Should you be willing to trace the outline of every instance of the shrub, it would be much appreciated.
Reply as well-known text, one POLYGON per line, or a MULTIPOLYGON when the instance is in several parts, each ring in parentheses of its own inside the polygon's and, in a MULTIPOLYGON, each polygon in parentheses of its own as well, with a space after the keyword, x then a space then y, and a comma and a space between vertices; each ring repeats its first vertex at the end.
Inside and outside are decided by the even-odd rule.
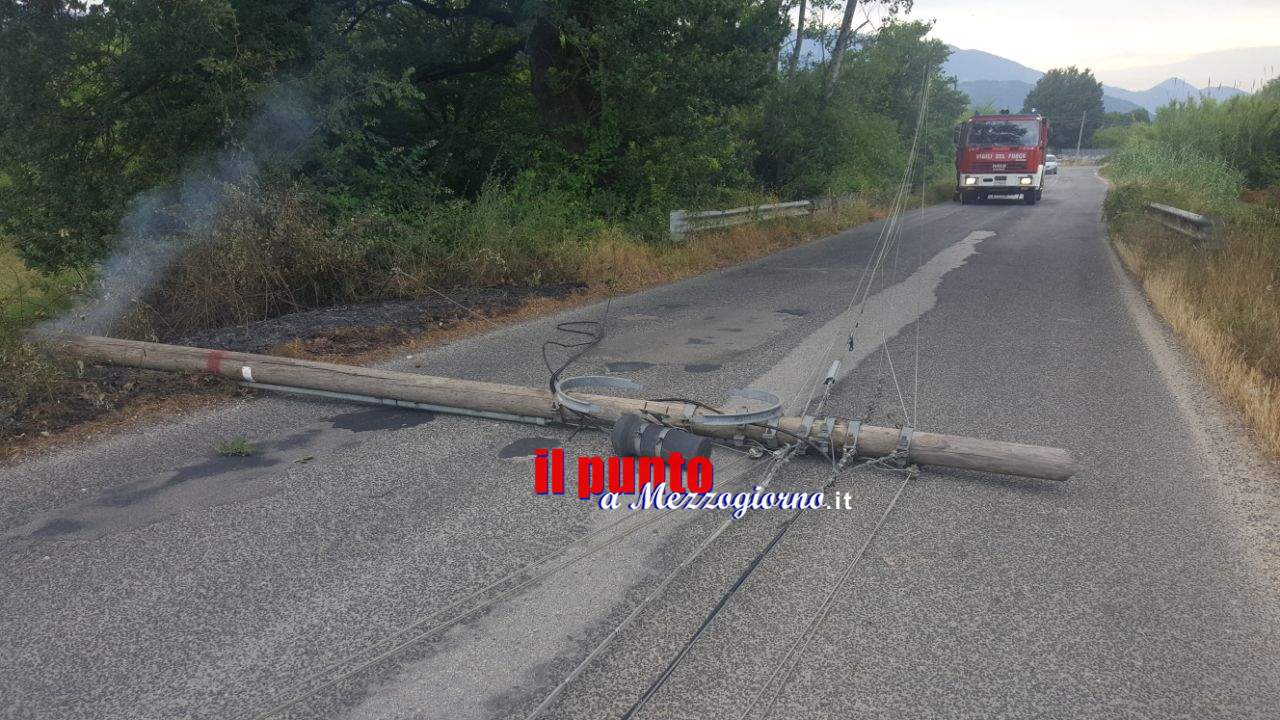
MULTIPOLYGON (((1244 185, 1244 175, 1224 160, 1203 153, 1190 147, 1156 142, 1133 142, 1112 155, 1107 165, 1109 177, 1118 184, 1136 183, 1148 186, 1149 190, 1163 189, 1172 195, 1177 195, 1195 206, 1186 209, 1205 211, 1222 210, 1238 198, 1244 185)), ((1160 201, 1171 203, 1172 198, 1160 201)))
POLYGON ((1239 96, 1225 102, 1210 101, 1173 103, 1160 109, 1153 127, 1155 141, 1164 145, 1185 148, 1226 163, 1240 172, 1244 183, 1254 189, 1280 184, 1280 93, 1267 91, 1253 96, 1239 96))

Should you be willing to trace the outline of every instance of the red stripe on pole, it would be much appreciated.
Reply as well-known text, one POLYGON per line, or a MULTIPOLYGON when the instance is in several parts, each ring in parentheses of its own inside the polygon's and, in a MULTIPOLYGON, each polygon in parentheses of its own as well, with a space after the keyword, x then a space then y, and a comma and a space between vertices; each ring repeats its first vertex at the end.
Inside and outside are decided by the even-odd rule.
POLYGON ((221 362, 226 353, 220 350, 213 350, 208 353, 206 357, 206 369, 210 374, 219 375, 220 373, 221 362))

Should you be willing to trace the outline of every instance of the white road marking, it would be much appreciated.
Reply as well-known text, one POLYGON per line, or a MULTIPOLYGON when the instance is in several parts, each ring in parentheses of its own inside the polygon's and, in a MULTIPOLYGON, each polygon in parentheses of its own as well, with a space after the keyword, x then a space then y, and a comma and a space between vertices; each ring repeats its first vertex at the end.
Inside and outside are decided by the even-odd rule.
POLYGON ((854 350, 847 353, 847 335, 861 309, 856 305, 832 319, 802 341, 769 370, 755 379, 751 387, 776 393, 786 401, 805 396, 815 383, 821 382, 833 359, 841 359, 837 382, 848 374, 881 346, 882 338, 891 338, 918 320, 937 304, 937 288, 948 273, 964 265, 977 248, 978 243, 995 235, 992 231, 976 230, 938 253, 904 280, 886 288, 867 299, 858 327, 854 333, 854 350))

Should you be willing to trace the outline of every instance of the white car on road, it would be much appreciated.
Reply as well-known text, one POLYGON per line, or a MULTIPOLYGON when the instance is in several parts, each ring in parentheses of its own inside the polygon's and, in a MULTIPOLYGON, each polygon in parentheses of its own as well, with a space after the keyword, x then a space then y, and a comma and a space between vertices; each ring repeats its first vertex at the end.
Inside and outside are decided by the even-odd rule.
POLYGON ((1052 154, 1047 154, 1045 161, 1045 167, 1044 171, 1046 175, 1054 175, 1058 174, 1058 162, 1056 156, 1052 154))

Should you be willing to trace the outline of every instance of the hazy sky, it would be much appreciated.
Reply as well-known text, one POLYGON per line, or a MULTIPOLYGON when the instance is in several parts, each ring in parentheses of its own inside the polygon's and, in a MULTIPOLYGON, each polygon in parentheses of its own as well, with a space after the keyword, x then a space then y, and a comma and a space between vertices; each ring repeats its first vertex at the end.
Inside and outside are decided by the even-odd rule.
MULTIPOLYGON (((1123 86, 1144 85, 1143 73, 1124 70, 1176 62, 1195 54, 1227 49, 1280 45, 1280 0, 1072 0, 916 0, 912 19, 936 18, 934 36, 959 47, 988 51, 1040 70, 1072 64, 1091 67, 1102 81, 1123 86)), ((1255 77, 1214 77, 1213 81, 1250 83, 1255 77)), ((1186 78, 1201 85, 1205 78, 1186 78)), ((1260 66, 1254 75, 1261 78, 1264 71, 1260 66)), ((1236 75, 1245 71, 1223 69, 1236 75)))

